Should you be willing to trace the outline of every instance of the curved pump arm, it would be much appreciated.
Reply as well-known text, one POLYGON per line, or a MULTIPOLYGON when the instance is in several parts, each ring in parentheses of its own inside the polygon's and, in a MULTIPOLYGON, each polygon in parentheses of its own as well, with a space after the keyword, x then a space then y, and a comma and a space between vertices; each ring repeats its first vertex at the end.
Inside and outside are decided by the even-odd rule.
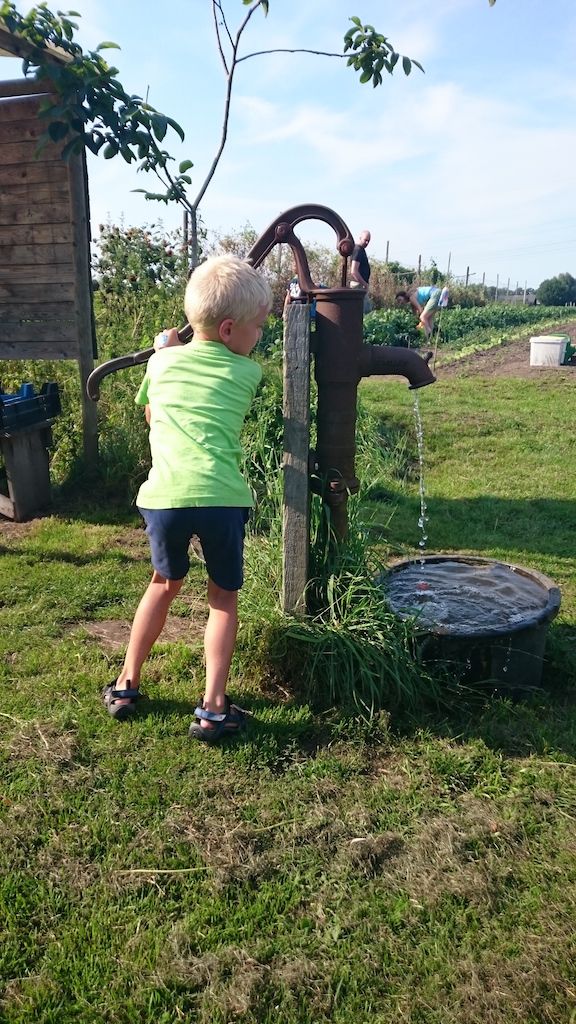
MULTIPOLYGON (((338 238, 337 249, 342 258, 341 283, 345 287, 347 272, 347 260, 354 248, 354 242, 346 224, 333 210, 318 204, 302 204, 286 211, 272 222, 252 247, 246 257, 246 261, 257 269, 277 243, 289 243, 293 253, 300 285, 303 291, 309 293, 316 291, 317 287, 312 280, 305 252, 300 241, 294 233, 294 226, 305 220, 314 219, 323 221, 334 229, 338 238)), ((118 357, 103 363, 92 371, 87 380, 86 388, 88 397, 94 401, 98 401, 100 394, 100 383, 104 377, 119 370, 146 363, 154 351, 153 347, 138 352, 118 357)), ((185 324, 178 332, 179 339, 183 344, 191 339, 193 332, 190 324, 185 324)))
POLYGON ((260 265, 277 243, 289 243, 293 253, 300 286, 303 292, 311 293, 319 289, 312 280, 306 256, 300 241, 294 233, 295 226, 305 220, 320 220, 332 227, 337 235, 337 249, 342 258, 341 277, 341 286, 345 288, 347 275, 347 261, 354 248, 354 242, 346 223, 332 209, 316 204, 302 204, 286 211, 269 225, 246 256, 246 260, 256 267, 260 265))

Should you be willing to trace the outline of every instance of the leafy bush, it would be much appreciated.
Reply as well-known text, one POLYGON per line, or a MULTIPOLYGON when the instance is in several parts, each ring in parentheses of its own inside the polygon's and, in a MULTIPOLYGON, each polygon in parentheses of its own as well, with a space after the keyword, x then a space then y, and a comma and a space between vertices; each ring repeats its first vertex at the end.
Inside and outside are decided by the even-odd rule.
MULTIPOLYGON (((442 342, 450 344, 481 330, 501 331, 522 326, 542 322, 558 316, 558 309, 541 306, 529 306, 495 303, 486 306, 469 308, 456 307, 443 310, 436 317, 436 327, 441 329, 442 342)), ((398 309, 385 309, 372 312, 364 318, 364 341, 369 344, 406 346, 416 348, 422 344, 422 334, 417 328, 416 318, 410 311, 398 309)), ((566 316, 576 316, 576 309, 566 309, 566 316)))
POLYGON ((166 232, 160 223, 138 228, 127 228, 111 224, 101 225, 93 266, 95 298, 94 306, 98 340, 101 358, 106 359, 137 349, 149 347, 155 335, 165 326, 180 325, 184 322, 183 296, 187 278, 187 259, 179 232, 166 232))
POLYGON ((418 347, 421 341, 420 333, 417 328, 417 321, 412 312, 404 309, 382 309, 371 312, 364 319, 364 341, 369 344, 408 347, 418 347))

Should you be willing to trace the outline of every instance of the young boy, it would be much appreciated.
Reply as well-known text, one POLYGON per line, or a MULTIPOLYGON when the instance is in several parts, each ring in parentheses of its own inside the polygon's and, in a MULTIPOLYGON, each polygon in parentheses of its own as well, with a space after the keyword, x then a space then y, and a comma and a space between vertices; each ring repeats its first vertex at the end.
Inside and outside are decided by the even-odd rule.
POLYGON ((188 547, 193 535, 199 537, 208 574, 209 615, 204 638, 206 678, 204 696, 188 733, 191 737, 211 743, 245 728, 245 713, 227 699, 226 685, 237 632, 237 597, 243 581, 243 531, 253 502, 251 492, 240 471, 240 431, 262 375, 259 365, 248 358, 257 343, 273 301, 268 283, 247 263, 232 255, 211 258, 194 271, 187 285, 184 305, 187 318, 194 330, 193 341, 181 346, 175 328, 160 334, 135 401, 145 407, 153 465, 137 496, 137 505, 146 525, 154 573, 135 614, 122 672, 102 693, 104 703, 112 717, 123 720, 135 714, 142 665, 162 630, 170 605, 180 590, 189 567, 188 547))
POLYGON ((407 291, 403 290, 396 293, 396 302, 402 306, 410 305, 413 311, 419 320, 418 326, 425 331, 427 338, 432 334, 434 317, 438 309, 447 307, 449 298, 449 292, 447 287, 440 288, 436 286, 413 286, 407 291))

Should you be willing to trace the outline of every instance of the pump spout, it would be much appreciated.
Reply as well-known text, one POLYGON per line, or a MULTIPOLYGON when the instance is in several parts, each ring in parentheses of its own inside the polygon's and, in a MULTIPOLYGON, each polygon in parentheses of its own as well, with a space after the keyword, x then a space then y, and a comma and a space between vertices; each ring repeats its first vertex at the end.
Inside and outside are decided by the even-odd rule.
POLYGON ((416 389, 434 383, 437 379, 430 369, 428 362, 432 356, 432 352, 427 353, 424 358, 414 349, 363 344, 360 352, 359 363, 360 376, 381 375, 400 375, 408 379, 410 389, 416 389))

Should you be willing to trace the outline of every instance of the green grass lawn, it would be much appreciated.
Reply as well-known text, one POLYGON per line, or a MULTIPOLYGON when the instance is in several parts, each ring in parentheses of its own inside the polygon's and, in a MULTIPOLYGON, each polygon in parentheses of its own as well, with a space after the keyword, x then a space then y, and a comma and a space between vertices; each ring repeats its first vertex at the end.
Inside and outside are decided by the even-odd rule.
MULTIPOLYGON (((117 724, 106 715, 97 694, 121 664, 122 647, 100 641, 97 626, 117 622, 121 638, 150 573, 145 539, 133 514, 59 501, 52 517, 0 529, 1 788, 0 793, 0 1020, 9 1024, 240 1022, 244 1024, 572 1024, 576 1019, 576 711, 576 630, 573 381, 448 380, 419 395, 424 428, 429 551, 465 551, 516 562, 552 575, 563 590, 562 610, 551 628, 543 692, 521 703, 490 696, 451 710, 361 719, 335 708, 322 712, 271 685, 251 660, 249 642, 241 635, 231 691, 255 716, 246 738, 215 750, 188 743, 186 732, 202 682, 202 568, 197 562, 174 610, 172 641, 156 645, 144 679, 151 700, 135 723, 117 724)), ((412 397, 403 383, 363 383, 362 400, 382 419, 384 437, 397 450, 393 473, 371 485, 359 514, 388 524, 374 538, 390 555, 417 550, 419 502, 412 397)), ((253 582, 243 601, 253 602, 253 582)))

